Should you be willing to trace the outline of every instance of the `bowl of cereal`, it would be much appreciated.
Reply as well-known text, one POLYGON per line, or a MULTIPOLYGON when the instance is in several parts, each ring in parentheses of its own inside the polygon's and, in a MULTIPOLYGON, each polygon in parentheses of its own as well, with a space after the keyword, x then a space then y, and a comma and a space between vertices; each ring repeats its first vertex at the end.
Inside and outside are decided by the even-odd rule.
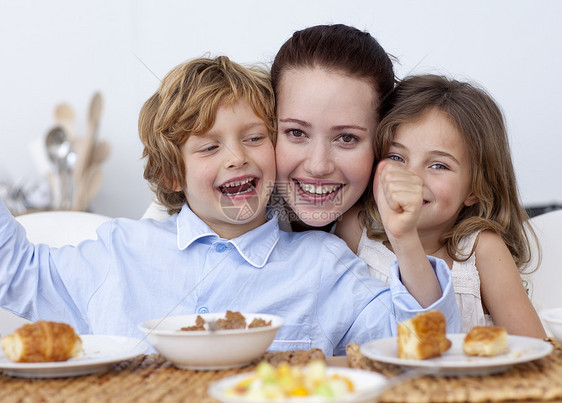
POLYGON ((228 311, 224 313, 214 313, 173 316, 149 320, 141 323, 139 327, 155 350, 179 368, 198 370, 211 370, 241 367, 262 356, 273 341, 278 329, 283 325, 283 318, 274 315, 257 313, 244 313, 228 311))

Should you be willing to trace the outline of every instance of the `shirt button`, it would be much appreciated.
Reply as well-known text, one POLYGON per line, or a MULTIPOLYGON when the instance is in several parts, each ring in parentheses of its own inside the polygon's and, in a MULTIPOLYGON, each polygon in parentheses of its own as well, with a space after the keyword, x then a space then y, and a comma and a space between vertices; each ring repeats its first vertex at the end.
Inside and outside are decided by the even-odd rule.
POLYGON ((204 314, 209 312, 209 311, 206 307, 202 307, 198 309, 198 313, 200 314, 204 314))
POLYGON ((218 244, 215 249, 217 253, 222 253, 227 249, 225 245, 223 244, 218 244))

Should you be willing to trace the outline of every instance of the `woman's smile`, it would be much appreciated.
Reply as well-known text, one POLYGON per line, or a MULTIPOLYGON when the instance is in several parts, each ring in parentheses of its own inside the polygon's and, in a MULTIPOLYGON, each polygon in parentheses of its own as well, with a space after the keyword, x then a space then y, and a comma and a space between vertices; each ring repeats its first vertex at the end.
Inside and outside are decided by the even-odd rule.
POLYGON ((333 200, 344 186, 343 184, 324 183, 312 182, 306 182, 305 180, 293 179, 298 191, 304 197, 309 197, 314 199, 318 202, 323 202, 333 200))

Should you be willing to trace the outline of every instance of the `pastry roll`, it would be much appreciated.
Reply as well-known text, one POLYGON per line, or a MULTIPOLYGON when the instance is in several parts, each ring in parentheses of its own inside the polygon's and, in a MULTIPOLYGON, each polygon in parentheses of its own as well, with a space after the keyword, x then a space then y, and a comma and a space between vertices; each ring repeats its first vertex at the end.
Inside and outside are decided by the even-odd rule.
POLYGON ((15 362, 42 362, 65 361, 80 354, 82 350, 82 341, 69 324, 45 321, 38 321, 34 323, 23 325, 12 334, 1 338, 0 343, 2 348, 9 359, 15 362))
POLYGON ((451 347, 451 341, 446 338, 446 320, 443 314, 437 310, 430 311, 421 313, 405 321, 398 324, 398 358, 422 360, 434 357, 439 356, 451 347))
POLYGON ((507 352, 508 348, 508 337, 506 329, 501 326, 474 326, 465 337, 463 344, 463 350, 466 355, 475 356, 495 356, 507 352))

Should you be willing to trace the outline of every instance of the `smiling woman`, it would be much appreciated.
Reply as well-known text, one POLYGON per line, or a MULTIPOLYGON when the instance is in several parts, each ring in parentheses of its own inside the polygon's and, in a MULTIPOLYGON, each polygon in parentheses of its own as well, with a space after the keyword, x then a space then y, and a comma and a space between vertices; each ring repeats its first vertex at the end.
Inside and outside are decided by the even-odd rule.
POLYGON ((349 77, 337 72, 332 73, 319 68, 301 70, 291 70, 285 73, 278 91, 279 103, 277 108, 279 133, 276 148, 278 189, 285 191, 284 199, 304 224, 314 227, 321 227, 334 221, 357 201, 367 186, 373 165, 374 156, 372 143, 377 121, 374 113, 375 93, 365 80, 349 77))
POLYGON ((368 185, 374 160, 373 139, 380 117, 382 99, 392 90, 394 83, 394 74, 391 60, 384 50, 370 34, 345 25, 320 25, 297 31, 279 50, 272 66, 271 73, 277 101, 278 135, 276 146, 277 170, 277 209, 286 230, 330 229, 335 221, 358 201, 368 185))

